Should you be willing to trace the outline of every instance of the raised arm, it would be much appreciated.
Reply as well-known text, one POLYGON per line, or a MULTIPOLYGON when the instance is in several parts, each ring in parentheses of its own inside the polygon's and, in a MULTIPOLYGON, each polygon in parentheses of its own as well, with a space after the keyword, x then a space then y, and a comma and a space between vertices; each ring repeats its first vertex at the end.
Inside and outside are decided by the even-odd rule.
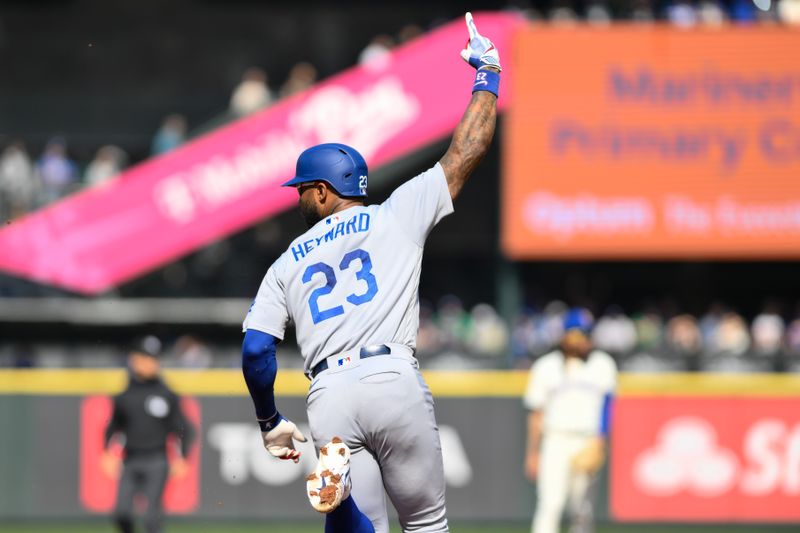
POLYGON ((496 119, 496 95, 486 91, 475 91, 465 113, 455 131, 452 140, 448 149, 440 161, 445 173, 451 197, 455 199, 460 192, 464 184, 488 151, 494 134, 496 119))
POLYGON ((446 177, 451 197, 455 199, 466 181, 488 150, 494 134, 496 119, 496 104, 501 70, 498 53, 491 41, 479 34, 470 13, 465 16, 469 35, 469 39, 466 49, 461 52, 461 57, 477 70, 472 97, 466 111, 456 129, 449 148, 440 161, 446 177))

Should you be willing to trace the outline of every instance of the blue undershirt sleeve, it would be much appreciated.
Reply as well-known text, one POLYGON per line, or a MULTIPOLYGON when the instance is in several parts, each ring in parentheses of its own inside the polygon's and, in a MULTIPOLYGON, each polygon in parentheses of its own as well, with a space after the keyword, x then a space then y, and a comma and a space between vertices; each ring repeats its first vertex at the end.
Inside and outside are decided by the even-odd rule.
POLYGON ((600 436, 607 437, 609 432, 611 420, 611 412, 613 401, 613 396, 611 393, 607 393, 604 398, 601 416, 600 425, 600 436))
POLYGON ((278 340, 274 336, 257 330, 247 329, 242 346, 242 369, 245 381, 254 404, 257 418, 263 431, 271 427, 270 422, 279 418, 274 399, 274 383, 277 372, 276 347, 278 340))

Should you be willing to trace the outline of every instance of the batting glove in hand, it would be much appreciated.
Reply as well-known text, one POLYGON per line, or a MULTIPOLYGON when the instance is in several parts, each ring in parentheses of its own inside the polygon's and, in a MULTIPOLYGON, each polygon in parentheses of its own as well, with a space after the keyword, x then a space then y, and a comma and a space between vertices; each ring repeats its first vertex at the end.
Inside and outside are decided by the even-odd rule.
POLYGON ((268 431, 262 431, 262 435, 263 443, 266 449, 271 455, 284 460, 291 460, 298 464, 301 453, 294 448, 293 439, 303 443, 307 440, 294 423, 290 421, 281 415, 277 413, 277 423, 273 422, 272 428, 268 431))
POLYGON ((493 43, 487 38, 479 34, 470 11, 465 14, 466 23, 469 34, 469 39, 464 50, 460 52, 461 56, 465 61, 476 69, 480 69, 484 67, 493 67, 500 71, 502 70, 499 58, 499 54, 493 43))

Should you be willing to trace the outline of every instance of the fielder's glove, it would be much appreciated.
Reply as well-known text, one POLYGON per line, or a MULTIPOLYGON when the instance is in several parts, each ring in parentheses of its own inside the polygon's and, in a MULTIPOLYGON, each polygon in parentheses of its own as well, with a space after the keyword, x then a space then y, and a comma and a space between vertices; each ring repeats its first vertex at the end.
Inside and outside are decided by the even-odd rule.
POLYGON ((471 13, 467 12, 465 16, 467 26, 469 34, 469 39, 464 50, 461 51, 461 56, 465 61, 476 69, 480 69, 486 67, 493 67, 500 71, 501 69, 498 52, 493 43, 487 38, 479 34, 476 27, 471 13))
POLYGON ((290 421, 278 413, 270 421, 260 421, 262 428, 262 437, 264 446, 271 455, 284 460, 291 460, 298 463, 301 453, 295 449, 293 439, 302 442, 306 442, 306 439, 293 422, 290 421))
POLYGON ((605 440, 601 437, 594 437, 585 446, 572 457, 571 462, 572 469, 576 471, 591 474, 595 473, 601 468, 605 461, 605 440))

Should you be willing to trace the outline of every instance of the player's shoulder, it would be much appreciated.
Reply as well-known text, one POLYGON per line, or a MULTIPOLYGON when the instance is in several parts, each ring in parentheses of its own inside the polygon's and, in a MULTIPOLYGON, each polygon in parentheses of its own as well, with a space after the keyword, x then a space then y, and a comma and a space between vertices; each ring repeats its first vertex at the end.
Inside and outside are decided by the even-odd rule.
POLYGON ((594 365, 600 366, 610 370, 616 371, 617 366, 615 360, 611 355, 604 351, 597 349, 590 351, 589 357, 589 361, 594 365))
POLYGON ((270 266, 269 270, 272 270, 279 278, 289 263, 288 258, 291 250, 291 246, 279 255, 270 266))
POLYGON ((543 370, 548 370, 552 368, 556 368, 561 366, 563 357, 560 351, 555 350, 550 352, 549 352, 542 355, 534 361, 533 368, 540 371, 543 370))
POLYGON ((397 187, 383 204, 390 204, 394 201, 396 201, 398 196, 413 196, 428 193, 431 189, 435 189, 435 184, 440 181, 446 185, 446 176, 443 168, 438 161, 435 165, 422 172, 411 177, 406 180, 397 187))

